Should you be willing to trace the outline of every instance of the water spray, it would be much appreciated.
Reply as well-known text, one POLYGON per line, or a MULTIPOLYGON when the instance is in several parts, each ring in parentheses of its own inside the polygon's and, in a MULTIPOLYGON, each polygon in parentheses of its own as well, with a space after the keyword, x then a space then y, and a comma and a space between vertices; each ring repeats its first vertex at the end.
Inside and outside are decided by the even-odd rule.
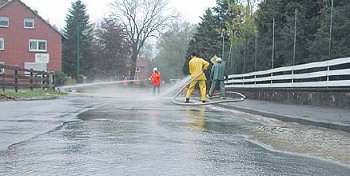
MULTIPOLYGON (((186 87, 194 81, 205 72, 202 71, 196 76, 190 80, 187 84, 183 86, 173 98, 173 103, 179 105, 193 106, 202 105, 218 104, 220 103, 237 102, 243 101, 247 98, 244 95, 238 92, 228 92, 231 94, 235 94, 239 96, 241 98, 228 99, 216 101, 212 101, 203 103, 190 103, 180 102, 175 99, 183 92, 183 91, 186 87)), ((217 96, 213 97, 214 98, 217 96)))

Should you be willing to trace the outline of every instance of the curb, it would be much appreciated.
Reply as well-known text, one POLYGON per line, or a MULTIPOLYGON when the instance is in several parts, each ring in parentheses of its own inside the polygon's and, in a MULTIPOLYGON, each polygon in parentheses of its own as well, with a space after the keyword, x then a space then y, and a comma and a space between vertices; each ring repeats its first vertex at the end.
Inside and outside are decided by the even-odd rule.
POLYGON ((350 126, 346 125, 339 124, 327 122, 316 121, 308 119, 293 117, 288 116, 284 115, 275 114, 273 113, 256 110, 255 110, 248 108, 237 107, 228 105, 219 104, 215 106, 218 106, 227 109, 232 109, 244 112, 262 116, 277 119, 286 122, 295 122, 304 125, 309 125, 313 126, 326 128, 345 132, 350 133, 350 126))

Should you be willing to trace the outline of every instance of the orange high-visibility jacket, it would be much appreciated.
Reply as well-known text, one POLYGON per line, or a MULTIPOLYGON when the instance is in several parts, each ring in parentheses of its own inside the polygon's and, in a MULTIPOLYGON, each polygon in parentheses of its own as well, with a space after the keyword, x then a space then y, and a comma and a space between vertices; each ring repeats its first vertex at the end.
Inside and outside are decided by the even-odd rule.
POLYGON ((160 72, 159 71, 157 72, 153 72, 151 77, 150 77, 152 81, 153 86, 159 86, 160 84, 160 79, 161 81, 160 76, 160 72))

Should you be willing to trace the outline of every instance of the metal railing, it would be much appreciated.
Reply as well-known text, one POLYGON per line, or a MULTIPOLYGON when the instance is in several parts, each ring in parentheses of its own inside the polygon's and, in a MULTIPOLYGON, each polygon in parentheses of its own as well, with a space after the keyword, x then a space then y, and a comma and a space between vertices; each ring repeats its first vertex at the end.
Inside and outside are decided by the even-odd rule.
POLYGON ((350 87, 350 58, 341 58, 320 62, 316 62, 305 64, 286 67, 280 67, 278 68, 260 71, 243 74, 234 74, 228 76, 228 81, 225 82, 225 86, 229 88, 327 88, 346 87, 350 87))

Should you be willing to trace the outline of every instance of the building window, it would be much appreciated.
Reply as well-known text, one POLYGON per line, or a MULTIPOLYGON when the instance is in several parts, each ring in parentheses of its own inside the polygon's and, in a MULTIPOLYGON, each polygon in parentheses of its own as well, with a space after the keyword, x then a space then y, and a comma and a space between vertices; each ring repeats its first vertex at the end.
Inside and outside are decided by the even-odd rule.
POLYGON ((136 72, 140 72, 141 68, 140 70, 140 67, 136 67, 136 72))
POLYGON ((4 16, 0 16, 0 27, 9 27, 9 17, 4 16))
POLYGON ((38 52, 47 52, 47 40, 29 40, 29 51, 38 52))
POLYGON ((4 38, 1 38, 0 36, 0 50, 4 50, 4 38))
MULTIPOLYGON (((0 74, 4 74, 4 68, 0 68, 0 74)), ((3 64, 5 63, 0 61, 0 65, 3 64)))
POLYGON ((32 18, 24 18, 24 28, 29 28, 30 29, 34 28, 34 19, 32 18))

